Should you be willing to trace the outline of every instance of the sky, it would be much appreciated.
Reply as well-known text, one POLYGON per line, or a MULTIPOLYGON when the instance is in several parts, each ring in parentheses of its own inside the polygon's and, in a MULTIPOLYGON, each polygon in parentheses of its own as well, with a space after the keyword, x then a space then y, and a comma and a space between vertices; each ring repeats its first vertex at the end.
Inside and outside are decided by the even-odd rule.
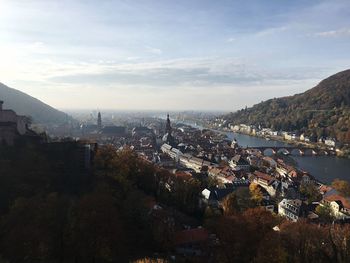
POLYGON ((132 109, 163 110, 217 110, 234 111, 270 98, 292 95, 307 90, 329 75, 350 68, 350 0, 214 0, 62 0, 58 1, 36 0, 0 0, 0 82, 33 96, 56 108, 63 109, 113 109, 128 110, 132 109))

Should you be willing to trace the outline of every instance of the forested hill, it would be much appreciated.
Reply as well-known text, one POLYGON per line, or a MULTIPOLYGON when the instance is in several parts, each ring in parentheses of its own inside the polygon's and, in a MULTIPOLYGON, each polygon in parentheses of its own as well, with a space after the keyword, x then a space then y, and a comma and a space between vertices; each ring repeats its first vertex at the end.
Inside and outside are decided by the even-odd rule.
POLYGON ((30 116, 35 123, 51 124, 55 123, 58 124, 63 123, 72 118, 63 112, 59 111, 35 98, 28 95, 18 90, 8 87, 0 82, 0 100, 4 101, 4 109, 13 109, 17 114, 22 115, 30 116))
POLYGON ((270 127, 276 130, 293 131, 298 131, 303 132, 308 135, 324 136, 335 137, 338 141, 350 143, 350 70, 345 70, 329 77, 323 80, 315 87, 303 93, 292 96, 271 99, 257 104, 250 108, 240 110, 234 113, 231 113, 223 117, 230 123, 237 124, 243 123, 250 124, 261 125, 265 127, 270 127))

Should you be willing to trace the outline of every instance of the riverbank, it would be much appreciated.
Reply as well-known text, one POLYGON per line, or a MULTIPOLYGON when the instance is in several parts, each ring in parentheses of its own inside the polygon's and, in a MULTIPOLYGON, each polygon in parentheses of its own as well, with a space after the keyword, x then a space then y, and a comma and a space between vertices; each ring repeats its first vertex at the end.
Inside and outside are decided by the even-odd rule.
POLYGON ((281 142, 292 146, 303 147, 317 150, 321 150, 328 151, 333 155, 342 158, 350 159, 350 149, 348 149, 344 151, 340 150, 336 150, 333 148, 323 145, 325 144, 307 142, 294 140, 287 140, 282 137, 283 136, 279 136, 265 135, 267 136, 248 133, 250 134, 239 131, 233 131, 229 129, 220 129, 220 131, 225 132, 231 132, 235 133, 249 136, 259 138, 266 140, 272 140, 281 142))

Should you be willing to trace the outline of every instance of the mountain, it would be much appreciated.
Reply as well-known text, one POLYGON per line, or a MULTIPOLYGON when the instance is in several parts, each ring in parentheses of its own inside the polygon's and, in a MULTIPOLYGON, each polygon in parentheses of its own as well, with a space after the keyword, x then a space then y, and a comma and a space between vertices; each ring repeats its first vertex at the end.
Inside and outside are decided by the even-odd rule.
POLYGON ((315 87, 303 93, 292 96, 271 99, 257 104, 250 108, 240 110, 236 112, 224 116, 228 123, 237 124, 243 123, 247 124, 260 125, 272 128, 276 130, 293 131, 302 132, 309 136, 313 135, 319 137, 335 137, 339 142, 350 143, 350 70, 345 70, 329 77, 323 80, 315 87))
POLYGON ((65 113, 55 109, 48 105, 35 98, 28 95, 18 90, 8 87, 0 82, 0 100, 4 101, 4 109, 13 109, 17 114, 22 115, 30 116, 34 123, 51 124, 60 124, 73 119, 65 113))

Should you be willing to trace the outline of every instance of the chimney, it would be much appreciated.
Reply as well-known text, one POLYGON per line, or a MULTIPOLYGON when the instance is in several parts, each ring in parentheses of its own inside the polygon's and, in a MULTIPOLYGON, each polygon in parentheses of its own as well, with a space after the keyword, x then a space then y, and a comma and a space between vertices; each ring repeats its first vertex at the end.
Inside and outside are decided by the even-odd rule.
POLYGON ((0 111, 4 110, 3 109, 3 103, 4 103, 1 99, 0 102, 0 111))

